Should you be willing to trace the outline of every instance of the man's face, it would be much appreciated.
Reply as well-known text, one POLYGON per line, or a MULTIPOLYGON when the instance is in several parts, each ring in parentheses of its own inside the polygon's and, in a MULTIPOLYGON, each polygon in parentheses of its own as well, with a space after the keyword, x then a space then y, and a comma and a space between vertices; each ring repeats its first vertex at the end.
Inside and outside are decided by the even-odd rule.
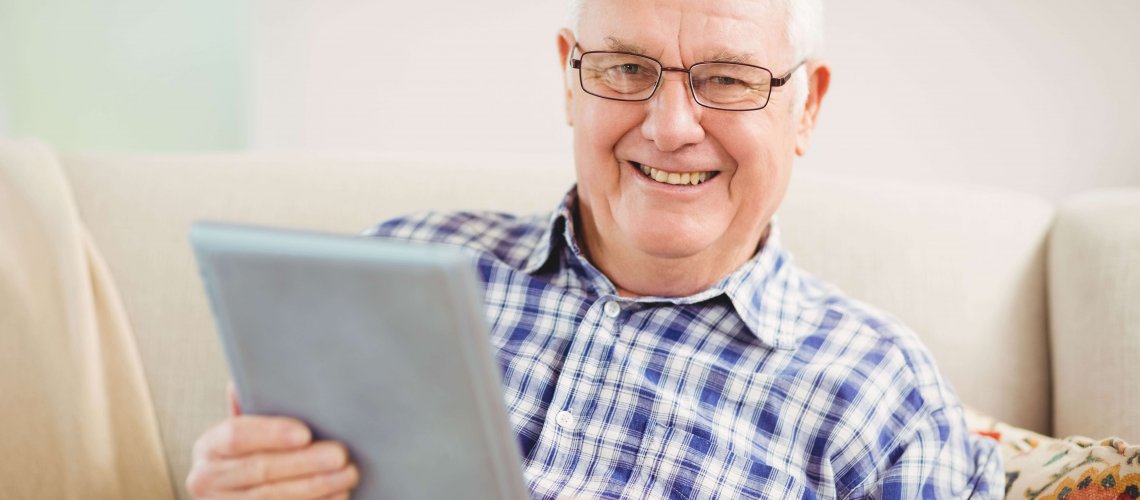
MULTIPOLYGON (((666 72, 657 93, 646 102, 611 101, 583 93, 576 70, 567 69, 567 115, 574 128, 574 149, 584 229, 591 248, 637 255, 704 262, 710 259, 688 259, 700 255, 730 255, 734 249, 746 248, 750 255, 785 193, 797 144, 800 115, 794 108, 794 83, 773 89, 767 108, 753 111, 728 111, 703 108, 692 99, 685 73, 666 72), (639 165, 671 173, 712 176, 700 184, 676 185, 659 182, 642 172, 639 165)), ((580 22, 575 57, 583 51, 614 50, 639 52, 660 61, 664 66, 685 68, 702 61, 734 60, 768 68, 780 77, 797 63, 785 37, 785 13, 766 0, 586 0, 580 22)), ((561 42, 564 52, 573 35, 564 30, 561 42)), ((805 78, 802 71, 793 78, 805 78)))

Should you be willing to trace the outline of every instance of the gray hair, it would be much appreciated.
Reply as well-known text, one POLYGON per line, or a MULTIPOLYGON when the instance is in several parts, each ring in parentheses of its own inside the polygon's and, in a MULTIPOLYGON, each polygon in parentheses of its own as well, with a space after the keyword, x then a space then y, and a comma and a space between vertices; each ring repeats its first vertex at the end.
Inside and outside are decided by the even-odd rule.
MULTIPOLYGON (((786 13, 787 39, 794 52, 795 57, 792 63, 818 56, 822 50, 823 42, 823 8, 821 0, 768 0, 773 3, 773 7, 780 8, 786 13)), ((584 4, 587 0, 569 0, 568 23, 576 32, 584 4)))
MULTIPOLYGON (((818 57, 823 47, 823 11, 822 0, 769 0, 773 8, 783 10, 786 14, 786 36, 795 57, 789 64, 794 64, 802 60, 818 57)), ((569 0, 568 22, 570 27, 577 31, 583 7, 586 0, 569 0)), ((793 78, 792 84, 795 91, 795 102, 801 109, 803 102, 807 97, 807 81, 803 78, 793 78)))

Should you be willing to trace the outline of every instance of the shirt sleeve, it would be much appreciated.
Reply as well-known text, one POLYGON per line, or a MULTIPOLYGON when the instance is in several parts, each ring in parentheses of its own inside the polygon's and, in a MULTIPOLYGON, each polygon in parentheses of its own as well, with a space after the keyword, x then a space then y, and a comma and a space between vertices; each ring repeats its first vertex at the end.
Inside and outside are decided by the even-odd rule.
POLYGON ((1003 466, 996 442, 988 438, 970 433, 966 428, 963 412, 960 407, 938 409, 916 418, 909 427, 914 431, 905 433, 892 447, 875 474, 871 474, 848 498, 900 499, 927 498, 979 499, 1002 499, 1004 495, 1004 483, 1003 466))

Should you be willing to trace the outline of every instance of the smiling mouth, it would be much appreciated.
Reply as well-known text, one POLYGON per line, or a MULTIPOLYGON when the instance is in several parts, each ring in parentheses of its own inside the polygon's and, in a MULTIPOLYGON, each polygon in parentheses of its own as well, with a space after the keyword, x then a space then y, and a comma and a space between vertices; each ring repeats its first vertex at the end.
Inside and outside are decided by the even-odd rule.
POLYGON ((681 173, 673 172, 669 172, 636 162, 630 161, 629 163, 646 177, 661 184, 680 186, 695 186, 703 183, 719 174, 719 171, 690 172, 681 173))

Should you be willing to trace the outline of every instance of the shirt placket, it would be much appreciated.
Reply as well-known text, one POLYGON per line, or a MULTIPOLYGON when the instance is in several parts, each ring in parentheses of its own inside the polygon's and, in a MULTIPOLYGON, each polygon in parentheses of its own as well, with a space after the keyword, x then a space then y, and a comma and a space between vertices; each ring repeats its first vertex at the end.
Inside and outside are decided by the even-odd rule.
POLYGON ((545 451, 545 463, 552 465, 551 470, 563 472, 561 478, 551 477, 549 481, 557 481, 561 483, 577 482, 586 478, 573 472, 587 469, 578 463, 582 457, 583 431, 589 426, 605 426, 605 422, 592 422, 593 415, 605 415, 603 410, 613 403, 599 400, 601 387, 613 350, 622 310, 622 306, 618 298, 608 295, 598 299, 589 307, 571 340, 556 386, 547 420, 542 430, 538 446, 545 451))

